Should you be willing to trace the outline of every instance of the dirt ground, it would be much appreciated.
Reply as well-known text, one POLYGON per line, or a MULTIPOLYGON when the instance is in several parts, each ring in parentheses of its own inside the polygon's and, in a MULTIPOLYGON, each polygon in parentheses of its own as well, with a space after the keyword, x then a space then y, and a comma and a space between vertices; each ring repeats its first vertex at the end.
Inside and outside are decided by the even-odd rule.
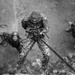
MULTIPOLYGON (((49 32, 48 33, 49 37, 48 42, 49 40, 49 45, 57 52, 62 56, 63 55, 65 55, 71 52, 73 52, 74 54, 75 50, 73 47, 73 46, 75 43, 74 39, 71 35, 71 34, 65 32, 65 30, 68 26, 67 20, 69 20, 74 21, 75 17, 75 1, 73 0, 19 0, 19 1, 22 5, 24 7, 25 13, 25 17, 27 17, 31 12, 35 10, 41 12, 39 13, 43 13, 46 16, 48 20, 48 24, 50 28, 49 32)), ((1 33, 3 31, 11 32, 17 30, 22 38, 24 38, 24 32, 25 34, 24 30, 20 24, 17 27, 17 29, 15 29, 15 23, 14 25, 15 19, 14 13, 13 0, 0 0, 0 24, 6 24, 9 26, 6 28, 2 29, 0 28, 1 33)), ((18 57, 18 55, 17 50, 13 48, 9 45, 8 47, 4 48, 1 46, 0 51, 0 62, 1 66, 4 62, 11 63, 12 63, 13 60, 15 62, 12 64, 15 64, 18 57)), ((33 51, 29 53, 28 58, 31 59, 30 57, 32 56, 33 59, 36 55, 36 53, 40 55, 41 57, 41 53, 38 47, 37 46, 36 44, 33 51), (35 48, 36 46, 37 48, 37 49, 35 48)), ((55 54, 51 52, 52 56, 53 61, 54 60, 57 60, 58 58, 55 54)))

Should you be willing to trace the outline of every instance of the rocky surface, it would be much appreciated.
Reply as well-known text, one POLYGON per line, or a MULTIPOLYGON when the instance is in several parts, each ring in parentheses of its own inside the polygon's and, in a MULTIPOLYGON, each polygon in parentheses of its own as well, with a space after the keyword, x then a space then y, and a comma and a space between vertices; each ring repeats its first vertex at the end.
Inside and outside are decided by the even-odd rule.
MULTIPOLYGON (((73 0, 19 0, 19 1, 22 5, 24 8, 25 12, 24 12, 26 17, 29 16, 30 13, 35 10, 41 12, 39 13, 43 13, 48 19, 48 24, 50 28, 49 32, 48 34, 50 38, 48 39, 50 47, 51 46, 54 50, 55 48, 55 51, 59 53, 61 56, 64 55, 68 54, 69 52, 73 52, 71 53, 75 52, 75 48, 74 50, 73 46, 75 43, 74 38, 71 36, 72 35, 65 32, 66 27, 68 27, 67 19, 68 20, 74 21, 75 19, 75 1, 73 0)), ((1 33, 3 31, 11 32, 15 30, 15 16, 14 13, 13 0, 0 0, 0 24, 7 24, 8 26, 9 27, 2 29, 1 27, 0 29, 1 33)), ((2 65, 4 63, 9 63, 15 65, 18 58, 18 54, 16 50, 17 49, 12 48, 9 44, 9 46, 5 48, 1 47, 0 50, 0 64, 2 65), (15 61, 14 62, 14 63, 11 62, 15 61)), ((42 56, 40 51, 37 46, 38 45, 35 45, 34 50, 28 54, 28 59, 31 59, 30 56, 31 58, 32 56, 32 60, 36 55, 37 52, 40 56, 40 57, 42 56), (37 47, 36 51, 35 48, 35 47, 37 47)), ((19 33, 21 37, 22 36, 23 39, 24 37, 24 29, 22 28, 20 24, 19 24, 17 29, 16 29, 19 33)), ((55 60, 53 61, 58 60, 58 56, 57 58, 55 54, 51 52, 52 56, 52 59, 55 60)))

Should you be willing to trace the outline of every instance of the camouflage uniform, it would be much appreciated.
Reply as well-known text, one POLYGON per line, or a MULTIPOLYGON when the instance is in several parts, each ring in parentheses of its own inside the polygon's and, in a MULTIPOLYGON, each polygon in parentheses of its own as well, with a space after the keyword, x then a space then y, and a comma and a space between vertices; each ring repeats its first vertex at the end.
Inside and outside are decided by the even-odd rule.
POLYGON ((15 47, 19 53, 20 55, 21 51, 22 47, 23 47, 21 41, 22 43, 22 40, 19 36, 17 32, 13 32, 10 34, 6 32, 1 33, 2 35, 1 39, 2 39, 1 45, 4 45, 2 46, 9 44, 13 47, 15 47))
MULTIPOLYGON (((68 22, 70 26, 66 29, 66 32, 71 32, 72 35, 75 39, 75 21, 73 22, 69 22, 71 21, 68 22)), ((74 47, 75 49, 75 44, 74 47)))
POLYGON ((48 27, 46 26, 47 22, 46 16, 45 18, 43 15, 44 14, 41 14, 38 12, 33 11, 30 16, 31 17, 29 17, 26 19, 24 18, 21 23, 22 23, 22 27, 24 28, 27 35, 26 38, 27 36, 27 40, 25 41, 27 41, 25 45, 24 44, 24 48, 21 53, 20 56, 22 59, 25 55, 26 57, 28 53, 31 49, 30 48, 34 46, 35 42, 36 44, 37 42, 38 46, 43 54, 44 58, 43 56, 42 64, 43 62, 42 68, 45 70, 47 67, 47 63, 48 65, 50 54, 51 56, 49 48, 39 39, 45 40, 45 34, 43 34, 48 32, 48 27))

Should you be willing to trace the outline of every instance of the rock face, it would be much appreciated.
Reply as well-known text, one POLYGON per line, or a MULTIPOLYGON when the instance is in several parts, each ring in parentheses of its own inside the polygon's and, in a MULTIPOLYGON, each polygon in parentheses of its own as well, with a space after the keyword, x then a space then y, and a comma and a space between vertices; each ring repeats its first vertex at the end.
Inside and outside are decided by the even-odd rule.
MULTIPOLYGON (((43 13, 48 19, 48 24, 50 28, 50 29, 48 34, 50 38, 48 39, 50 46, 56 50, 60 55, 65 55, 69 53, 67 52, 75 52, 73 48, 74 40, 71 36, 71 35, 66 33, 65 31, 66 27, 68 27, 67 21, 65 20, 72 20, 72 22, 75 18, 75 14, 74 16, 75 10, 74 11, 75 7, 75 6, 74 2, 75 4, 74 0, 19 0, 20 4, 22 4, 22 7, 23 5, 25 12, 24 12, 25 17, 29 16, 30 13, 35 10, 41 12, 39 13, 43 13)), ((8 26, 7 28, 1 29, 0 27, 0 31, 6 31, 11 32, 15 30, 15 23, 14 25, 15 20, 14 9, 13 4, 13 0, 0 0, 0 24, 7 24, 8 26)), ((10 45, 6 48, 1 47, 0 54, 0 64, 4 63, 4 62, 8 63, 12 63, 14 61, 15 63, 13 64, 15 64, 17 60, 18 54, 16 50, 17 49, 13 49, 10 45)), ((17 29, 18 29, 17 31, 19 32, 20 36, 24 37, 24 30, 21 25, 22 24, 19 24, 17 29)), ((40 53, 41 56, 40 49, 39 51, 37 45, 36 47, 37 49, 29 53, 28 58, 36 56, 36 54, 32 54, 36 52, 40 53)), ((51 52, 52 54, 52 58, 53 60, 57 60, 58 58, 54 55, 55 54, 51 52)), ((35 49, 35 47, 33 48, 35 49)))
POLYGON ((11 27, 13 21, 14 23, 14 19, 13 8, 13 3, 12 5, 13 1, 13 0, 8 1, 10 0, 0 0, 0 24, 3 24, 1 23, 5 24, 4 23, 6 24, 10 26, 6 29, 9 30, 7 29, 12 30, 10 29, 11 27))
MULTIPOLYGON (((75 11, 74 10, 75 6, 74 8, 75 4, 74 4, 75 2, 72 0, 73 1, 69 0, 65 1, 67 0, 60 0, 62 1, 56 0, 21 0, 21 1, 19 0, 19 1, 22 5, 24 7, 25 13, 25 17, 29 16, 30 13, 35 10, 35 11, 39 11, 39 12, 44 14, 48 19, 48 24, 50 28, 49 33, 48 32, 49 37, 50 37, 48 41, 49 41, 50 46, 56 50, 60 55, 65 55, 69 53, 67 52, 74 52, 73 43, 74 45, 74 38, 71 37, 71 35, 66 33, 65 30, 68 25, 67 20, 69 20, 73 21, 75 17, 74 14, 75 11)), ((20 28, 21 24, 19 27, 19 34, 20 32, 21 36, 24 31, 24 30, 21 26, 20 28)), ((52 55, 53 59, 57 56, 55 56, 54 53, 52 53, 53 57, 52 55)))
MULTIPOLYGON (((13 30, 12 26, 13 28, 13 24, 15 21, 14 17, 13 4, 13 0, 0 0, 0 24, 7 24, 8 26, 9 27, 0 28, 0 32, 6 31, 10 33, 11 33, 12 30, 13 32, 12 28, 13 30)), ((4 47, 0 46, 0 66, 4 63, 8 63, 9 62, 10 63, 15 61, 16 60, 17 60, 17 54, 15 53, 17 53, 16 49, 12 48, 9 44, 6 48, 2 48, 4 47), (14 59, 15 57, 16 59, 14 59)), ((14 63, 13 62, 13 64, 14 64, 14 63)))

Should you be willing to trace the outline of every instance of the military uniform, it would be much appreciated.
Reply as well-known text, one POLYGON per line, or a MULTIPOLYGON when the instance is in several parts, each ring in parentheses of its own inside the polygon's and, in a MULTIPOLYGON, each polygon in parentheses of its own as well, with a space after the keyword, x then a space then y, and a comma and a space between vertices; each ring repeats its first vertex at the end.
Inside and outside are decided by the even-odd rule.
MULTIPOLYGON (((45 67, 43 68, 44 70, 48 67, 46 67, 49 61, 49 58, 51 54, 50 55, 50 51, 49 48, 39 39, 45 40, 45 34, 43 34, 48 32, 48 27, 46 26, 47 22, 46 16, 45 18, 42 14, 40 14, 39 19, 37 22, 35 22, 32 21, 33 18, 34 20, 35 21, 35 18, 32 17, 33 13, 36 14, 37 13, 38 15, 38 12, 32 12, 32 14, 30 15, 31 16, 26 19, 23 19, 21 23, 22 23, 22 27, 24 28, 27 35, 26 38, 27 36, 27 42, 25 46, 24 44, 24 48, 26 49, 22 49, 22 50, 21 54, 20 54, 22 58, 27 55, 30 50, 31 50, 30 47, 33 47, 36 42, 38 45, 38 46, 43 54, 43 56, 44 56, 42 61, 43 63, 42 67, 45 67)), ((36 16, 35 14, 34 16, 36 16)))

